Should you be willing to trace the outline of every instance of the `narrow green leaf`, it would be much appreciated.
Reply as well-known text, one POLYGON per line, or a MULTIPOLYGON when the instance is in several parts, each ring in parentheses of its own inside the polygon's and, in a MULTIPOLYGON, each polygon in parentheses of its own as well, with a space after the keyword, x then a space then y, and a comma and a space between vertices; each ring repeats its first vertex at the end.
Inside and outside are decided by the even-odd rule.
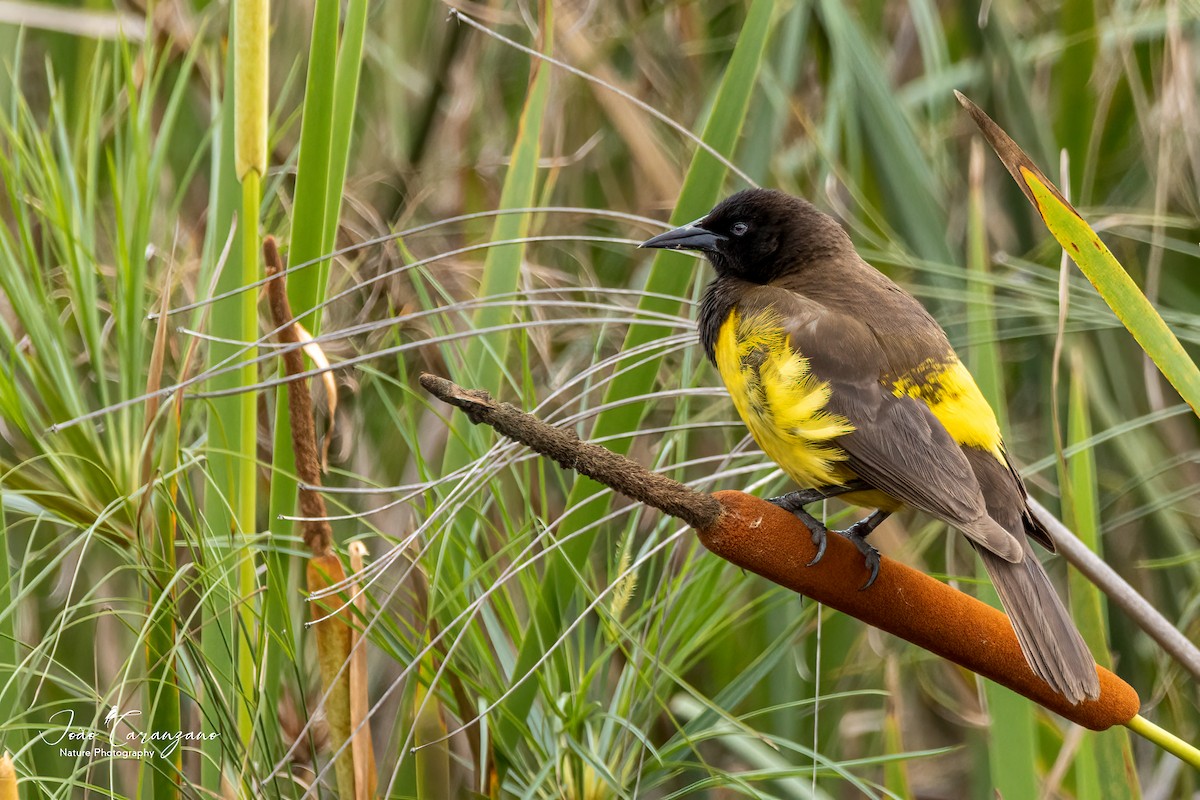
MULTIPOLYGON (((774 7, 774 0, 755 0, 749 11, 702 135, 703 140, 723 155, 731 155, 736 145, 749 104, 751 93, 747 88, 755 85, 768 38, 774 7)), ((660 296, 682 297, 696 276, 700 264, 694 259, 681 254, 661 250, 656 253, 645 287, 647 294, 639 303, 639 310, 677 315, 680 303, 660 296)), ((672 225, 684 224, 708 211, 718 201, 727 169, 705 149, 698 149, 694 155, 671 220, 672 225)), ((652 359, 623 373, 621 380, 611 383, 604 397, 604 403, 611 404, 652 391, 661 359, 652 359)), ((646 403, 620 405, 599 414, 591 434, 592 438, 601 438, 636 429, 646 410, 646 403)), ((631 325, 622 348, 630 350, 646 344, 662 333, 656 326, 631 325)), ((590 480, 582 479, 576 482, 568 502, 568 507, 580 505, 602 488, 590 480)), ((578 537, 562 548, 569 560, 577 564, 590 547, 591 537, 578 537)), ((595 506, 590 513, 576 512, 572 517, 574 530, 587 524, 604 512, 595 506)), ((619 452, 626 452, 632 439, 613 441, 609 446, 619 452)), ((616 370, 629 366, 622 362, 616 370)), ((564 537, 572 530, 563 530, 564 537)))
MULTIPOLYGON (((989 263, 986 235, 986 209, 982 186, 981 153, 973 153, 968 223, 968 327, 973 345, 967 353, 967 361, 985 397, 1003 424, 1006 406, 1000 365, 1002 361, 997 336, 992 285, 987 279, 989 263)), ((991 723, 987 732, 987 749, 992 788, 1002 797, 1036 797, 1039 779, 1036 770, 1036 728, 1035 707, 1032 702, 998 684, 984 680, 983 686, 991 723)), ((978 596, 993 606, 1001 607, 997 593, 988 581, 982 564, 977 564, 977 573, 982 580, 978 596)))
POLYGON ((1150 358, 1194 411, 1200 414, 1200 371, 1161 317, 1122 266, 1078 212, 1011 138, 989 117, 962 94, 956 92, 956 96, 972 117, 1033 206, 1037 209, 1047 227, 1150 358))
MULTIPOLYGON (((1096 4, 1091 0, 1065 0, 1059 13, 1060 32, 1065 46, 1054 62, 1056 105, 1055 132, 1059 146, 1067 150, 1072 164, 1086 165, 1091 131, 1096 115, 1095 83, 1096 65, 1099 38, 1096 34, 1096 4)), ((1070 196, 1081 198, 1082 179, 1085 170, 1078 170, 1073 180, 1074 186, 1070 196)))
MULTIPOLYGON (((215 142, 210 194, 213 217, 206 231, 206 279, 199 284, 207 287, 229 235, 233 233, 229 260, 222 269, 213 288, 215 295, 240 286, 239 262, 245 226, 233 223, 239 198, 234 159, 234 107, 232 95, 218 96, 214 87, 213 107, 219 112, 220 132, 215 142)), ((234 396, 213 399, 208 408, 207 431, 207 458, 211 479, 205 494, 204 515, 212 552, 226 551, 232 535, 233 518, 229 507, 238 475, 237 443, 240 437, 242 398, 234 396)), ((208 593, 201 635, 201 652, 216 679, 205 687, 204 702, 224 711, 219 697, 235 697, 232 681, 234 670, 230 646, 236 631, 233 610, 237 599, 228 577, 217 563, 203 573, 208 593)), ((203 733, 218 735, 201 741, 201 785, 219 787, 222 777, 222 764, 225 756, 218 714, 201 715, 203 733)), ((212 333, 234 338, 239 334, 228 324, 238 318, 240 298, 235 296, 214 303, 211 309, 212 333)), ((236 346, 214 341, 208 349, 208 364, 218 364, 236 352, 236 346)), ((213 388, 228 388, 238 385, 239 373, 231 371, 215 377, 210 384, 213 388)), ((226 54, 224 86, 233 86, 233 53, 226 54)))
MULTIPOLYGON (((1086 734, 1076 759, 1076 792, 1078 800, 1136 800, 1140 796, 1128 729, 1117 725, 1108 731, 1086 734)), ((1095 455, 1089 447, 1067 458, 1065 472, 1058 477, 1063 490, 1063 522, 1093 551, 1100 553, 1100 517, 1095 455)), ((1085 577, 1073 569, 1068 576, 1073 618, 1099 665, 1111 669, 1113 665, 1109 651, 1107 613, 1104 595, 1085 577)), ((1092 436, 1087 397, 1087 375, 1082 353, 1076 350, 1072 361, 1067 428, 1067 445, 1074 446, 1086 441, 1092 436)))
POLYGON ((1060 201, 1058 193, 1023 166, 1021 171, 1034 195, 1036 204, 1048 228, 1141 346, 1193 410, 1200 413, 1200 371, 1150 302, 1095 232, 1070 205, 1060 201))
MULTIPOLYGON (((536 197, 541 132, 550 82, 550 68, 545 62, 537 61, 532 66, 533 73, 529 91, 520 119, 518 133, 499 202, 499 208, 532 207, 536 197)), ((477 385, 492 387, 497 384, 503 371, 511 337, 508 333, 498 333, 483 337, 473 338, 467 348, 464 361, 464 370, 473 377, 477 385)), ((521 267, 525 251, 525 245, 515 244, 489 248, 478 295, 486 297, 514 292, 519 288, 521 267)), ((525 214, 507 214, 496 217, 491 239, 498 241, 527 236, 530 228, 530 216, 525 214)), ((511 308, 497 305, 479 309, 474 316, 473 328, 485 328, 502 324, 513 316, 511 308)))
MULTIPOLYGON (((338 0, 317 0, 315 6, 301 124, 292 224, 288 255, 291 264, 304 263, 325 253, 324 232, 326 228, 326 196, 329 189, 330 161, 335 89, 339 8, 338 0)), ((321 268, 308 268, 288 277, 288 294, 294 313, 300 314, 314 307, 321 291, 321 268)), ((320 329, 319 312, 305 319, 305 327, 316 336, 320 329)))
MULTIPOLYGON (((367 0, 353 0, 348 4, 337 61, 328 172, 322 254, 334 248, 350 155, 351 134, 356 116, 368 6, 367 0)), ((328 261, 320 265, 322 294, 328 269, 328 261)))

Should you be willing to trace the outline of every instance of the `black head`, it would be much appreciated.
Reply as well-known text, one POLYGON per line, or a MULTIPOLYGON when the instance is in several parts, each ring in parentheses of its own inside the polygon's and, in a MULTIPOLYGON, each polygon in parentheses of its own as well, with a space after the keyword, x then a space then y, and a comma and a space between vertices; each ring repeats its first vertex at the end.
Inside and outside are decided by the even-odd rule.
POLYGON ((733 195, 720 203, 702 219, 648 239, 641 247, 694 250, 705 253, 719 275, 737 277, 750 282, 765 284, 780 276, 799 270, 815 262, 835 255, 851 247, 849 238, 836 222, 806 201, 777 190, 749 189, 733 195))

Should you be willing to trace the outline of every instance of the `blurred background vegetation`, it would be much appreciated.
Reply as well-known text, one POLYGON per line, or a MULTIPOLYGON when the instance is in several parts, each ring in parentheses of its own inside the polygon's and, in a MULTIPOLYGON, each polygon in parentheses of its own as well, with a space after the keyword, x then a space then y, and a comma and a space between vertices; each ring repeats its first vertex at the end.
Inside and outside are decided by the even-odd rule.
MULTIPOLYGON (((633 506, 454 417, 415 387, 422 369, 480 387, 697 486, 779 494, 788 484, 751 443, 694 339, 694 305, 708 276, 702 262, 631 246, 753 181, 803 195, 844 222, 864 256, 928 304, 994 401, 1030 487, 1193 641, 1200 633, 1197 422, 1058 248, 952 96, 958 88, 987 110, 1064 188, 1193 353, 1199 340, 1200 8, 1193 2, 857 2, 765 0, 463 3, 459 19, 441 2, 293 1, 270 9, 269 156, 260 194, 236 171, 230 4, 136 1, 114 13, 99 2, 7 4, 0 18, 0 357, 0 747, 13 753, 23 797, 353 797, 333 761, 342 741, 327 712, 305 587, 307 552, 292 515, 296 484, 268 315, 254 322, 258 288, 185 309, 249 281, 260 234, 278 236, 291 266, 318 260, 288 277, 293 306, 336 369, 336 384, 313 387, 330 454, 324 479, 337 550, 366 545, 362 606, 344 612, 368 658, 354 696, 368 703, 379 797, 674 798, 678 797, 1181 798, 1198 792, 1197 774, 1122 730, 1087 733, 932 656, 731 567, 705 552, 677 522, 633 506), (170 756, 140 759, 66 757, 46 742, 70 727, 110 735, 112 707, 127 715, 116 732, 205 732, 170 756)), ((1077 574, 1069 581, 1072 607, 1096 654, 1141 693, 1144 714, 1191 742, 1200 736, 1195 680, 1077 574)), ((876 535, 883 552, 981 593, 972 552, 940 523, 913 514, 892 519, 876 535)), ((1066 593, 1065 564, 1047 562, 1066 593)))

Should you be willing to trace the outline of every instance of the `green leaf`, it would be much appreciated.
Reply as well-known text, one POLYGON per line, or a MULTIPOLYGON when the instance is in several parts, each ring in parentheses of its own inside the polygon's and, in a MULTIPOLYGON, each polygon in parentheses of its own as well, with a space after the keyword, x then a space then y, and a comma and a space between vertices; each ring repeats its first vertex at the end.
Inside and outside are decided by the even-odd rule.
POLYGON ((1041 216, 1047 227, 1146 353, 1194 411, 1200 413, 1200 371, 1161 317, 1122 266, 1078 212, 1010 137, 989 117, 962 94, 955 92, 958 98, 979 127, 1023 192, 1041 216))
MULTIPOLYGON (((1115 800, 1140 798, 1128 729, 1120 725, 1105 731, 1088 734, 1081 743, 1076 762, 1076 793, 1079 800, 1115 800)), ((1100 553, 1100 516, 1095 453, 1089 448, 1075 453, 1066 460, 1065 474, 1060 474, 1060 484, 1063 488, 1063 522, 1093 551, 1100 553)), ((1109 651, 1107 613, 1104 595, 1082 574, 1073 569, 1068 577, 1073 618, 1099 665, 1109 669, 1113 666, 1109 651)), ((1067 446, 1076 446, 1092 437, 1086 390, 1087 372, 1081 351, 1076 351, 1072 361, 1067 438, 1067 446)))

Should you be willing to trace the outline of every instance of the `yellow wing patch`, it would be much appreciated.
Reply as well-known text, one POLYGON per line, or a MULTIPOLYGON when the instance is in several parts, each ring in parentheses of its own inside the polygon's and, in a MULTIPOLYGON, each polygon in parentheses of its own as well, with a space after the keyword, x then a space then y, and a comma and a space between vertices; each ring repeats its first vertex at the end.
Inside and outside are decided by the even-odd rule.
POLYGON ((894 396, 906 396, 922 400, 957 443, 987 450, 1003 463, 1007 463, 1004 455, 1002 439, 995 414, 963 364, 956 359, 949 362, 940 362, 930 359, 891 384, 894 396))
POLYGON ((767 311, 743 317, 733 310, 720 329, 715 349, 717 367, 740 415, 756 442, 800 486, 828 486, 844 482, 845 477, 836 464, 846 459, 846 454, 830 440, 855 430, 847 418, 824 410, 832 393, 829 384, 811 375, 808 359, 792 348, 777 314, 767 311))

